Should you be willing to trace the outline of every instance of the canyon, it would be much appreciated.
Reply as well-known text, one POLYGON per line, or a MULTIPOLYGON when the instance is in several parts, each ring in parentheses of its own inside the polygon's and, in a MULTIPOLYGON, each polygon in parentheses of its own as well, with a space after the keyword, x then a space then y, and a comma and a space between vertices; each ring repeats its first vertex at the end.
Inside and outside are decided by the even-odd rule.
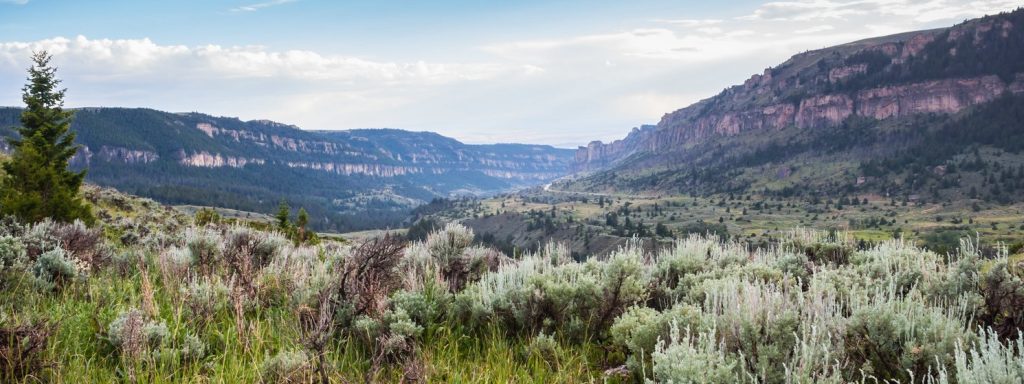
POLYGON ((984 71, 957 76, 902 76, 925 63, 956 60, 970 50, 982 52, 989 46, 1004 43, 1020 37, 1022 28, 1011 20, 1015 15, 1000 15, 970 21, 950 28, 907 33, 865 40, 799 54, 779 65, 752 76, 742 84, 730 87, 717 95, 664 115, 657 125, 634 129, 623 139, 607 143, 596 141, 577 149, 573 172, 582 173, 604 170, 635 154, 673 153, 714 138, 793 127, 803 130, 831 129, 851 118, 882 120, 933 114, 951 115, 994 100, 1005 94, 1024 93, 1024 68, 1018 63, 1008 63, 1012 75, 1002 76, 984 71))

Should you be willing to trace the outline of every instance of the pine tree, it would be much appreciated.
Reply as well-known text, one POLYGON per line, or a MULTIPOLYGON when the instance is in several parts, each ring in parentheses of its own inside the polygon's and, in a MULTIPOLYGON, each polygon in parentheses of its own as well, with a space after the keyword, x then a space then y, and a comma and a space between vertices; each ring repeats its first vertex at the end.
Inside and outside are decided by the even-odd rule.
POLYGON ((23 97, 26 107, 21 116, 22 126, 17 128, 18 138, 7 139, 13 150, 11 160, 2 165, 6 174, 0 189, 0 213, 12 215, 25 222, 38 222, 48 217, 56 221, 68 222, 80 219, 88 224, 95 222, 90 206, 78 195, 85 176, 85 171, 73 172, 68 169, 69 162, 79 148, 74 144, 75 134, 69 131, 73 112, 63 110, 63 100, 66 90, 57 88, 61 81, 55 77, 57 68, 50 66, 51 56, 44 51, 33 54, 33 65, 29 70, 28 82, 23 89, 23 97))
POLYGON ((278 229, 285 231, 289 228, 289 224, 290 208, 283 198, 279 204, 278 211, 276 215, 277 225, 278 223, 278 229))
POLYGON ((297 215, 296 223, 298 239, 300 243, 306 241, 306 228, 309 221, 309 217, 307 211, 301 207, 297 215))

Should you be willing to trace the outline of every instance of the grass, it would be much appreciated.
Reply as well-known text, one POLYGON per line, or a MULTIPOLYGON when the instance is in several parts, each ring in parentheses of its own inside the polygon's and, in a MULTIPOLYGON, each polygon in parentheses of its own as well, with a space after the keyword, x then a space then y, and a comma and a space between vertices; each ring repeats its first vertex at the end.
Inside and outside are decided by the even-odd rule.
POLYGON ((869 200, 867 205, 846 205, 841 210, 826 201, 816 204, 800 199, 788 199, 768 200, 756 195, 730 200, 728 195, 715 195, 707 197, 695 197, 682 195, 642 196, 627 194, 601 194, 607 202, 603 208, 598 203, 599 195, 555 191, 503 195, 479 201, 471 201, 439 215, 444 220, 459 220, 488 214, 507 213, 549 212, 554 208, 564 223, 570 216, 575 223, 583 223, 610 234, 609 228, 602 228, 606 214, 617 211, 625 206, 634 211, 639 208, 642 212, 628 216, 634 222, 641 222, 650 228, 660 222, 674 229, 693 222, 719 223, 720 217, 732 235, 754 239, 778 239, 785 230, 797 227, 832 228, 849 232, 855 239, 876 242, 891 239, 897 230, 907 239, 921 242, 926 234, 939 230, 961 228, 977 233, 988 242, 1014 243, 1024 237, 1024 203, 999 205, 966 199, 952 203, 895 203, 881 196, 865 195, 854 197, 869 200), (890 222, 878 226, 862 227, 851 226, 851 222, 883 218, 890 222), (783 205, 782 209, 755 209, 758 202, 772 206, 783 205), (648 215, 656 204, 662 212, 652 217, 648 215), (727 200, 726 206, 721 205, 721 200, 727 200), (982 209, 974 211, 976 203, 982 209), (998 226, 993 230, 992 223, 998 226))
MULTIPOLYGON (((235 320, 229 310, 220 311, 205 326, 196 326, 166 285, 156 283, 154 297, 159 313, 158 318, 166 323, 173 340, 177 341, 189 334, 197 334, 210 348, 209 356, 197 362, 185 363, 152 357, 136 363, 124 362, 105 339, 106 326, 123 310, 140 307, 142 302, 141 271, 122 277, 107 269, 59 293, 40 292, 27 277, 0 291, 0 314, 25 321, 49 319, 59 325, 43 357, 52 364, 41 376, 24 378, 24 383, 49 382, 61 383, 129 381, 133 371, 137 381, 151 383, 191 383, 262 382, 262 363, 280 351, 302 349, 297 319, 293 311, 280 307, 258 308, 246 314, 246 319, 251 326, 247 332, 246 343, 240 340, 235 320)), ((601 371, 595 364, 598 351, 592 346, 561 346, 552 362, 527 354, 528 340, 507 338, 498 328, 491 328, 478 338, 443 325, 424 332, 421 355, 426 381, 460 383, 580 383, 600 381, 601 371)), ((369 376, 373 382, 397 382, 402 378, 402 367, 395 365, 371 374, 371 354, 346 336, 339 336, 327 356, 333 371, 331 383, 361 382, 369 376)), ((150 270, 150 279, 158 283, 160 275, 150 270)))
MULTIPOLYGON (((414 381, 456 383, 608 383, 691 378, 716 361, 745 361, 751 365, 725 368, 730 374, 776 383, 781 370, 760 370, 803 363, 800 384, 838 378, 856 382, 856 366, 831 368, 813 360, 825 350, 842 358, 876 360, 857 347, 865 335, 849 332, 849 326, 902 330, 936 356, 952 356, 957 338, 974 338, 979 327, 1006 325, 1005 309, 978 296, 992 297, 994 286, 983 284, 1010 266, 1007 287, 1023 286, 1017 265, 1024 255, 984 257, 969 245, 955 257, 946 257, 893 240, 860 249, 849 238, 886 239, 887 229, 859 229, 843 235, 780 228, 784 246, 751 251, 742 238, 731 242, 712 237, 691 237, 651 253, 632 242, 606 259, 570 260, 564 249, 550 248, 519 258, 507 258, 472 244, 473 233, 454 224, 394 254, 396 264, 383 264, 384 279, 362 274, 338 296, 320 296, 367 260, 361 246, 334 242, 297 248, 276 235, 233 225, 210 225, 199 237, 194 230, 152 221, 147 240, 128 245, 106 236, 114 255, 129 250, 142 253, 139 260, 116 258, 56 291, 41 290, 28 268, 5 269, 0 279, 0 328, 51 321, 54 329, 40 356, 44 364, 16 380, 0 372, 0 381, 21 383, 120 382, 172 383, 273 382, 270 374, 310 371, 321 351, 331 383, 414 381), (318 297, 333 297, 351 305, 368 296, 385 307, 363 313, 379 330, 358 327, 359 316, 331 316, 335 328, 321 350, 305 342, 318 307, 334 314, 349 307, 325 307, 318 297), (221 279, 238 289, 215 299, 220 304, 208 317, 192 314, 193 300, 180 288, 191 278, 221 279), (272 244, 277 250, 254 272, 253 294, 240 293, 249 285, 234 285, 227 281, 244 276, 235 260, 246 244, 272 244), (116 346, 110 340, 129 340, 124 330, 108 335, 112 323, 125 324, 130 309, 147 325, 165 324, 167 336, 152 340, 149 330, 137 355, 127 342, 116 346), (694 330, 693 344, 670 341, 676 321, 694 330), (204 236, 216 239, 221 259, 207 269, 204 236), (189 252, 186 271, 168 272, 167 263, 177 262, 180 249, 189 252), (191 336, 199 340, 206 353, 186 358, 191 336), (388 355, 388 339, 397 335, 408 348, 388 355), (418 329, 405 334, 395 330, 405 324, 418 329), (803 341, 797 354, 791 335, 803 341), (397 275, 402 281, 388 284, 387 276, 397 275), (609 372, 629 371, 623 378, 609 372)), ((614 196, 610 207, 579 200, 554 202, 558 217, 639 207, 638 220, 655 219, 669 212, 648 217, 655 203, 679 216, 721 214, 720 200, 675 196, 653 198, 614 196)), ((746 208, 751 221, 733 220, 728 225, 759 236, 773 235, 772 222, 807 220, 800 206, 756 212, 757 197, 724 202, 732 212, 746 208)), ((943 207, 889 205, 878 199, 856 209, 819 213, 823 220, 842 221, 846 215, 869 215, 882 210, 912 213, 923 219, 943 214, 943 207)), ((157 216, 166 209, 130 199, 118 203, 100 202, 102 212, 132 215, 133 220, 178 220, 180 215, 157 216)), ((522 196, 506 197, 462 207, 468 211, 499 207, 552 207, 522 196)), ((891 352, 921 372, 936 361, 932 356, 922 360, 901 341, 891 352)), ((56 225, 40 225, 24 232, 0 226, 0 233, 20 233, 22 244, 31 244, 43 228, 52 235, 66 233, 56 225)), ((79 235, 129 232, 134 223, 115 216, 106 223, 107 231, 81 229, 79 235)), ((904 371, 881 365, 883 378, 895 378, 904 371)), ((1014 208, 997 208, 990 217, 1015 214, 1014 208)), ((116 200, 124 197, 100 192, 95 195, 116 200)), ((292 382, 312 382, 310 374, 292 382)))

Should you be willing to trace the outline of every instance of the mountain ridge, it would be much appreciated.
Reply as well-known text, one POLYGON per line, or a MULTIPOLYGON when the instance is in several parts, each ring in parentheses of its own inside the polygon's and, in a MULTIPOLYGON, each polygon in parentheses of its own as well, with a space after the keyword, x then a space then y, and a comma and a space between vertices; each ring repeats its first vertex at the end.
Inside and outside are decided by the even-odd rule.
POLYGON ((1015 182, 992 180, 992 170, 1015 172, 1019 165, 1016 144, 1022 118, 1014 115, 1024 99, 1024 8, 964 22, 951 27, 879 37, 801 53, 709 98, 665 114, 657 125, 634 128, 625 138, 608 143, 596 141, 577 149, 573 169, 575 176, 558 187, 565 190, 707 194, 756 192, 772 195, 828 195, 871 194, 904 198, 926 195, 944 200, 971 195, 1000 200, 1021 197, 1015 182), (962 170, 947 174, 936 169, 962 170), (951 153, 935 153, 939 146, 951 153), (960 141, 942 140, 957 136, 960 141))
POLYGON ((741 84, 730 87, 717 95, 665 114, 654 129, 632 131, 626 138, 607 144, 597 141, 577 149, 575 171, 594 171, 641 151, 660 152, 691 144, 714 134, 734 135, 746 130, 766 128, 778 129, 790 124, 803 128, 834 126, 851 115, 869 116, 881 119, 929 112, 956 113, 965 107, 993 100, 1007 90, 1013 93, 1024 92, 1024 67, 1016 65, 1009 80, 1004 73, 989 73, 985 71, 965 71, 954 78, 920 75, 923 81, 906 81, 915 75, 889 74, 897 72, 894 67, 906 72, 943 58, 928 57, 932 52, 921 52, 927 48, 942 49, 940 35, 956 49, 968 40, 975 45, 995 34, 1008 41, 1019 37, 1024 18, 1019 11, 969 21, 952 27, 910 32, 861 40, 798 54, 781 64, 754 75, 741 84), (875 82, 883 87, 868 87, 863 78, 890 76, 900 81, 875 82), (923 93, 925 98, 921 103, 900 101, 916 92, 923 93), (884 59, 891 62, 879 65, 884 59))
MULTIPOLYGON (((484 195, 543 183, 568 173, 573 150, 540 145, 471 145, 434 133, 386 130, 306 131, 292 125, 261 119, 248 121, 193 112, 173 113, 146 108, 77 108, 71 127, 82 147, 71 163, 76 168, 89 168, 88 181, 174 204, 207 205, 265 213, 272 212, 282 198, 294 205, 307 207, 319 229, 344 230, 399 225, 408 209, 437 197, 465 194, 484 195), (368 220, 356 218, 368 214, 374 217, 368 220)), ((14 136, 13 126, 19 125, 20 108, 0 108, 0 136, 14 136)))

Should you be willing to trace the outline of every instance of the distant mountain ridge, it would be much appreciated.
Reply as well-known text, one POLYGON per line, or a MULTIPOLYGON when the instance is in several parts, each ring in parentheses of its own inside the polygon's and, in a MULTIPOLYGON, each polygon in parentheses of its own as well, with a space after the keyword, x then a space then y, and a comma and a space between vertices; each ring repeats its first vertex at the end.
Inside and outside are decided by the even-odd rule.
POLYGON ((984 107, 1000 100, 1005 108, 1014 108, 1024 91, 1024 8, 1011 12, 967 21, 952 27, 880 37, 802 53, 710 98, 664 115, 658 124, 635 129, 623 139, 608 143, 595 141, 577 150, 573 168, 581 177, 563 186, 569 189, 697 192, 701 193, 752 190, 778 190, 805 184, 811 189, 852 194, 851 184, 862 192, 909 194, 919 192, 926 183, 917 185, 910 181, 923 177, 920 172, 894 168, 888 178, 871 171, 869 162, 898 157, 901 150, 922 150, 921 143, 934 141, 940 132, 948 137, 953 126, 966 120, 1000 129, 1007 141, 988 143, 987 138, 962 136, 951 153, 942 158, 925 156, 934 163, 920 166, 942 167, 962 161, 958 157, 968 146, 1004 148, 1022 129, 1015 129, 1013 112, 984 107), (835 165, 827 173, 821 169, 825 163, 835 165), (1011 126, 993 125, 992 121, 1009 122, 1011 126))
MULTIPOLYGON (((429 199, 457 194, 485 194, 543 183, 567 174, 572 162, 572 150, 540 145, 507 144, 491 145, 468 145, 436 133, 383 129, 365 129, 342 131, 306 131, 294 126, 266 120, 242 121, 236 118, 216 117, 199 113, 171 113, 147 109, 109 108, 78 108, 72 126, 82 147, 72 165, 89 168, 88 181, 173 204, 211 205, 259 212, 271 212, 281 199, 310 210, 318 229, 345 230, 398 225, 408 209, 429 199)), ((12 136, 21 111, 17 108, 0 108, 0 136, 12 136)))

